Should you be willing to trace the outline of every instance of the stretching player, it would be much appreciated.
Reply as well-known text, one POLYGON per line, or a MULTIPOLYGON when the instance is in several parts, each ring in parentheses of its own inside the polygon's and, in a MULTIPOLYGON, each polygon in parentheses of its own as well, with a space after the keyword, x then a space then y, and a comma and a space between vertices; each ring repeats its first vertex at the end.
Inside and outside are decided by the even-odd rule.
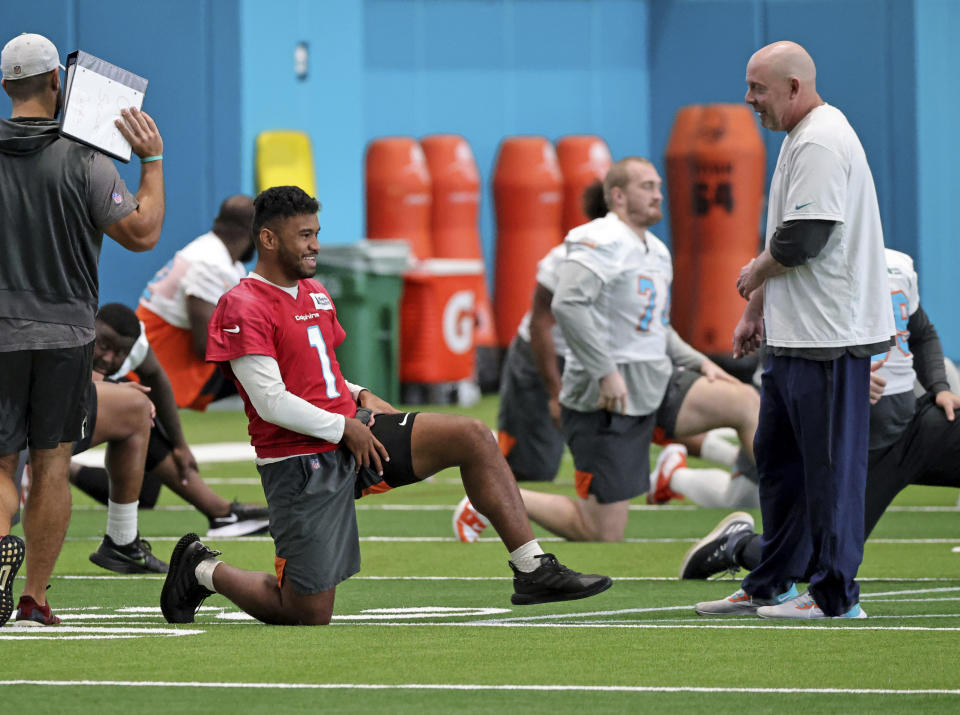
MULTIPOLYGON (((506 358, 499 418, 501 447, 519 480, 529 475, 553 479, 563 451, 562 436, 544 415, 559 419, 561 372, 558 364, 569 352, 558 330, 551 305, 569 251, 576 251, 581 244, 589 247, 613 225, 628 225, 637 237, 660 219, 659 191, 646 190, 654 207, 629 207, 623 186, 610 186, 605 191, 618 202, 602 217, 571 231, 566 243, 551 250, 538 265, 537 283, 529 321, 525 321, 506 358), (524 340, 523 331, 528 326, 529 341, 524 340)), ((672 273, 665 247, 656 261, 662 261, 667 269, 662 286, 655 287, 648 274, 664 270, 656 264, 637 280, 646 282, 639 310, 639 326, 629 326, 637 335, 634 347, 621 350, 623 356, 631 351, 641 371, 666 357, 664 368, 670 370, 666 387, 657 387, 658 376, 649 383, 645 377, 633 387, 641 391, 654 390, 642 399, 656 404, 653 421, 662 440, 696 436, 714 427, 734 425, 744 445, 752 445, 760 399, 753 388, 736 380, 680 339, 669 325, 667 301, 672 273)), ((609 509, 590 492, 588 470, 579 469, 578 480, 579 501, 535 491, 521 490, 531 520, 571 540, 623 540, 627 501, 609 509), (616 521, 608 518, 615 511, 616 521)), ((465 498, 454 512, 454 530, 462 541, 474 541, 487 524, 486 519, 465 498)), ((685 464, 686 449, 678 447, 663 453, 652 473, 648 462, 642 472, 652 477, 642 484, 650 502, 664 502, 675 496, 654 479, 665 460, 685 464)), ((622 320, 620 308, 610 308, 610 296, 597 297, 596 324, 606 323, 614 313, 622 320)), ((607 200, 589 187, 584 196, 585 213, 596 216, 607 200)), ((625 165, 659 185, 659 178, 649 161, 632 159, 625 165)), ((596 271, 616 271, 618 256, 605 267, 595 263, 585 269, 592 280, 600 281, 596 271)), ((581 398, 586 385, 580 384, 572 394, 581 406, 567 415, 576 420, 586 405, 581 398)), ((637 440, 637 448, 649 460, 649 441, 637 440)), ((631 279, 618 275, 606 275, 605 281, 626 283, 631 279)), ((656 248, 663 245, 648 231, 645 236, 656 248)), ((746 469, 752 468, 752 455, 742 457, 746 469)), ((611 343, 619 339, 613 335, 596 338, 611 343)), ((719 438, 708 435, 697 440, 711 442, 719 438)))
POLYGON ((518 605, 581 598, 600 593, 612 584, 607 576, 578 574, 563 567, 553 555, 543 553, 533 536, 516 484, 487 427, 480 421, 452 415, 400 413, 382 399, 343 379, 334 349, 346 338, 327 290, 315 280, 319 203, 295 186, 269 188, 255 199, 254 233, 258 244, 257 268, 221 299, 210 323, 208 357, 235 380, 244 403, 270 514, 270 530, 276 546, 276 575, 242 570, 222 562, 192 533, 177 543, 161 596, 161 610, 169 622, 191 622, 200 603, 213 592, 220 592, 249 614, 268 624, 323 625, 332 618, 336 585, 360 570, 360 555, 354 498, 417 482, 445 468, 459 466, 466 491, 489 516, 509 551, 514 578, 513 603, 518 605))
MULTIPOLYGON (((229 502, 210 488, 199 474, 197 463, 185 439, 169 379, 153 353, 135 313, 125 305, 113 303, 101 306, 96 316, 95 327, 94 365, 95 377, 116 382, 123 381, 131 371, 149 391, 148 396, 155 406, 156 420, 150 429, 143 482, 139 497, 139 509, 151 508, 155 505, 161 486, 165 485, 207 517, 209 524, 207 538, 235 537, 260 533, 268 528, 266 507, 229 502)), ((102 503, 107 504, 110 484, 106 470, 72 463, 71 468, 71 483, 102 503)), ((90 423, 100 424, 103 420, 116 421, 124 412, 110 403, 97 405, 94 393, 90 423)), ((87 448, 79 449, 75 444, 74 455, 87 448)), ((127 395, 128 402, 137 398, 127 395)))
MULTIPOLYGON (((886 256, 893 310, 897 331, 896 345, 885 354, 874 357, 872 364, 869 447, 864 526, 864 541, 896 495, 909 484, 960 487, 960 419, 956 418, 960 397, 951 391, 937 332, 919 303, 917 278, 910 256, 887 249, 886 256), (915 379, 927 391, 917 399, 914 391, 915 379)), ((753 533, 753 518, 740 512, 726 517, 713 531, 689 550, 681 566, 680 577, 686 579, 707 578, 715 574, 741 567, 751 570, 760 562, 762 535, 753 533)), ((704 615, 752 612, 735 594, 727 599, 696 604, 697 611, 704 615)))
POLYGON ((250 229, 253 212, 252 200, 245 195, 233 195, 223 201, 210 231, 194 239, 174 255, 152 278, 140 298, 137 314, 143 323, 146 336, 172 385, 177 406, 204 411, 210 402, 236 394, 233 384, 205 360, 208 323, 218 300, 225 292, 236 285, 246 272, 243 264, 253 258, 254 248, 250 229))
MULTIPOLYGON (((562 243, 553 249, 538 263, 537 278, 531 310, 526 313, 505 356, 499 392, 498 438, 501 449, 518 481, 552 481, 558 472, 564 448, 559 399, 566 346, 550 307, 557 281, 557 269, 567 253, 562 243)), ((693 350, 672 331, 668 348, 675 367, 664 401, 659 407, 654 441, 662 445, 669 440, 681 441, 661 456, 671 463, 684 464, 687 453, 753 472, 752 456, 741 452, 717 433, 696 434, 693 430, 707 412, 722 413, 725 423, 734 426, 744 444, 752 444, 759 398, 754 391, 731 380, 704 356, 693 350), (696 382, 698 386, 689 400, 685 399, 696 382)), ((601 218, 607 214, 602 181, 585 188, 582 199, 584 213, 591 219, 601 218)), ((652 476, 649 502, 662 502, 672 496, 661 488, 659 498, 653 496, 658 490, 652 476)))

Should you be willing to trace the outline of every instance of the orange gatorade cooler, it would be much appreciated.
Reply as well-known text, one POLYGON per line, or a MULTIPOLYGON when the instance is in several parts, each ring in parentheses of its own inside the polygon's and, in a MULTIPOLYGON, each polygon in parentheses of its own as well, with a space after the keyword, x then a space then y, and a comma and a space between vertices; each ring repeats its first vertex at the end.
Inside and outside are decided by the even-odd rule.
POLYGON ((494 315, 498 345, 505 349, 514 336, 523 316, 530 307, 536 280, 536 263, 563 239, 562 220, 562 179, 554 148, 546 138, 538 136, 516 136, 505 138, 501 143, 496 162, 493 182, 497 232, 496 269, 494 295, 494 315))
POLYGON ((407 239, 414 257, 422 259, 432 256, 430 233, 431 207, 431 181, 422 148, 415 139, 408 137, 386 137, 371 141, 367 148, 365 165, 366 183, 366 211, 367 239, 407 239))
POLYGON ((474 373, 474 332, 476 324, 477 291, 483 271, 483 262, 478 259, 428 259, 418 263, 415 269, 405 275, 400 310, 400 382, 405 383, 451 383, 472 378, 474 373))
POLYGON ((765 151, 752 111, 745 105, 712 104, 688 106, 678 111, 666 151, 666 180, 669 196, 674 274, 672 293, 671 322, 679 334, 695 348, 707 354, 730 354, 734 330, 745 306, 735 287, 740 268, 757 254, 764 197, 765 151))
POLYGON ((605 140, 594 135, 568 135, 557 140, 556 149, 563 180, 563 209, 562 230, 564 235, 573 228, 587 222, 587 218, 582 209, 582 193, 588 186, 599 180, 603 180, 612 164, 611 154, 605 140))
MULTIPOLYGON (((432 183, 432 209, 431 232, 433 255, 438 258, 483 260, 479 227, 480 177, 470 145, 463 137, 453 134, 436 134, 424 137, 421 141, 432 183)), ((476 291, 476 311, 477 323, 474 334, 474 342, 477 348, 477 370, 480 387, 496 390, 497 376, 496 356, 492 350, 496 345, 492 306, 485 276, 482 271, 474 280, 476 291)))

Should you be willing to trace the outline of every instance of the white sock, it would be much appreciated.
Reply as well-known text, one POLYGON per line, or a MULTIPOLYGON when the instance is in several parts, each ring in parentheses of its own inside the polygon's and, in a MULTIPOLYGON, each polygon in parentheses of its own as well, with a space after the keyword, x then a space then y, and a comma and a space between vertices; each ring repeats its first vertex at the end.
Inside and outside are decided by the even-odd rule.
POLYGON ((106 533, 118 546, 130 544, 137 537, 138 523, 138 500, 128 504, 119 504, 108 499, 108 508, 106 533))
POLYGON ((195 568, 195 575, 199 583, 210 591, 216 592, 213 582, 213 573, 217 566, 223 563, 219 560, 214 558, 209 558, 200 562, 195 568))
POLYGON ((681 467, 674 470, 670 480, 670 488, 703 507, 720 507, 731 508, 735 505, 730 502, 731 473, 721 469, 697 469, 681 467))
POLYGON ((524 544, 520 547, 510 553, 510 560, 519 571, 526 572, 531 572, 537 569, 540 565, 540 560, 535 557, 544 553, 536 539, 534 539, 524 544))
POLYGON ((723 437, 721 430, 710 430, 705 436, 701 448, 701 457, 714 462, 731 468, 735 466, 739 450, 739 447, 733 444, 723 437))

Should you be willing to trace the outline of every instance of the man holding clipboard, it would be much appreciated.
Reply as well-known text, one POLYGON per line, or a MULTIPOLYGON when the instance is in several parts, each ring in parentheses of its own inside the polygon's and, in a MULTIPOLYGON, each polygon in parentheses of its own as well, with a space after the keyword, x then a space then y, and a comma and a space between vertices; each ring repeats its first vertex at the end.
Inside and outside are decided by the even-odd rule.
MULTIPOLYGON (((16 619, 27 625, 52 625, 59 622, 46 602, 45 592, 65 535, 71 511, 68 471, 72 443, 84 435, 85 400, 91 369, 95 314, 98 303, 98 258, 104 233, 130 251, 150 251, 158 242, 164 213, 162 139, 151 116, 134 108, 124 110, 114 124, 142 163, 138 192, 131 195, 110 159, 94 149, 60 135, 58 116, 63 104, 59 55, 53 43, 41 35, 23 34, 7 42, 0 55, 3 88, 12 101, 11 119, 0 119, 0 297, 0 457, 0 626, 7 621, 13 610, 12 582, 24 559, 24 542, 9 532, 18 505, 13 479, 19 449, 30 446, 33 485, 24 513, 24 531, 29 548, 26 581, 16 619)), ((108 532, 120 547, 141 548, 136 531, 136 497, 127 504, 121 495, 108 513, 108 532)))

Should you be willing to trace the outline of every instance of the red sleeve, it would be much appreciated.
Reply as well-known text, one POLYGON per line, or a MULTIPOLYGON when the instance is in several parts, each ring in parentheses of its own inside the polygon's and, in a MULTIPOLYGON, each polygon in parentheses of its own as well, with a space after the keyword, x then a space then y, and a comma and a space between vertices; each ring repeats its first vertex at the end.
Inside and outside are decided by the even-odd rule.
POLYGON ((208 325, 208 336, 206 358, 208 362, 225 362, 246 355, 262 355, 277 358, 274 338, 275 322, 270 318, 272 301, 247 294, 234 288, 221 298, 208 325))

